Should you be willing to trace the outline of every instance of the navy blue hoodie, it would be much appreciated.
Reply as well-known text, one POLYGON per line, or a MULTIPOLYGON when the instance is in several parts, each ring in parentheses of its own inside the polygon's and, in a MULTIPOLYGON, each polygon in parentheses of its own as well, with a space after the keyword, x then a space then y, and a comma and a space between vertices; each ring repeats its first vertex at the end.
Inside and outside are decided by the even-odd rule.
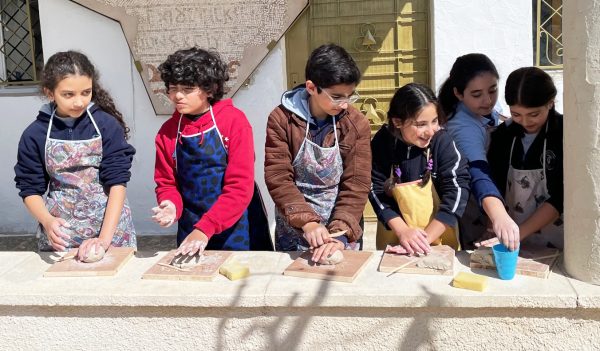
MULTIPOLYGON (((54 104, 50 103, 42 106, 36 119, 26 128, 21 137, 18 148, 17 163, 14 168, 16 187, 20 190, 19 195, 23 198, 32 195, 42 195, 46 193, 50 179, 45 166, 45 144, 47 131, 54 104)), ((99 106, 92 105, 89 109, 102 135, 103 154, 99 172, 100 183, 106 187, 118 184, 125 185, 130 179, 130 170, 135 149, 126 142, 123 129, 115 118, 102 110, 99 106)), ((88 115, 86 111, 81 117, 74 119, 74 123, 71 127, 55 116, 53 120, 50 137, 54 139, 67 140, 84 140, 91 139, 97 136, 97 131, 88 115)))
MULTIPOLYGON (((392 135, 387 125, 383 125, 373 138, 371 143, 372 153, 372 189, 369 195, 369 199, 378 218, 389 229, 387 223, 390 219, 401 216, 397 203, 393 198, 386 195, 384 189, 384 182, 392 175, 392 165, 398 165, 402 171, 401 182, 409 182, 420 179, 427 166, 426 149, 422 149, 416 146, 407 145, 404 141, 392 135)), ((454 226, 463 213, 469 196, 469 185, 470 177, 466 161, 457 149, 451 136, 443 129, 435 134, 430 142, 431 156, 433 163, 432 175, 433 183, 441 201, 438 211, 435 215, 436 219, 449 226, 454 226)))

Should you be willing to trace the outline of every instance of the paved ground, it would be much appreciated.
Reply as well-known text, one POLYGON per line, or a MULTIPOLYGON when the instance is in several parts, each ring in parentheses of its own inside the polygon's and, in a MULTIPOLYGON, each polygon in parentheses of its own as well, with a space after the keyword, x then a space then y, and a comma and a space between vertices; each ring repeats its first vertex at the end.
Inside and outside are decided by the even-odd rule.
MULTIPOLYGON (((0 234, 0 251, 37 251, 37 240, 34 235, 4 235, 0 234)), ((138 251, 164 251, 173 249, 175 246, 176 240, 174 235, 138 235, 138 251)), ((376 223, 365 223, 365 245, 364 250, 375 250, 375 237, 376 223)))

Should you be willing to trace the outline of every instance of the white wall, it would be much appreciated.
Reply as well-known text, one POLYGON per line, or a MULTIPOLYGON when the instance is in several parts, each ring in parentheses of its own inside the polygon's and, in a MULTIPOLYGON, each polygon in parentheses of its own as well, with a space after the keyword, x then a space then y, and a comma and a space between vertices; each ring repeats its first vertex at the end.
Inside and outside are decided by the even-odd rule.
POLYGON ((285 63, 285 44, 283 38, 271 51, 251 76, 249 86, 238 90, 233 99, 236 106, 244 111, 251 122, 253 127, 255 150, 256 157, 255 166, 255 175, 256 181, 261 189, 261 193, 265 202, 267 213, 272 229, 274 229, 274 206, 264 182, 264 148, 266 136, 266 128, 268 115, 276 106, 280 104, 280 98, 287 86, 286 82, 285 63))
MULTIPOLYGON (((154 137, 161 124, 166 120, 167 116, 156 116, 139 75, 135 70, 129 50, 119 23, 67 0, 47 0, 39 2, 44 54, 46 59, 55 52, 72 49, 85 53, 96 66, 101 75, 101 83, 110 92, 132 131, 130 142, 137 150, 132 169, 132 179, 128 186, 128 195, 137 231, 144 234, 174 232, 174 228, 162 230, 150 220, 150 208, 155 205, 153 174, 154 166, 154 137)), ((30 217, 17 194, 13 179, 18 140, 25 127, 34 120, 40 105, 45 102, 37 96, 4 97, 0 98, 0 110, 9 122, 3 125, 0 145, 4 151, 0 156, 1 163, 7 166, 0 169, 0 195, 4 200, 0 210, 0 234, 19 233, 31 233, 35 231, 35 223, 30 217)), ((263 172, 266 119, 269 113, 278 103, 285 84, 282 45, 277 45, 256 71, 249 86, 238 92, 234 99, 236 105, 245 112, 254 128, 255 137, 257 181, 261 187, 271 218, 273 210, 272 203, 264 186, 263 172), (276 67, 279 69, 266 69, 266 67, 276 67)))
MULTIPOLYGON (((433 80, 437 91, 448 76, 453 63, 457 57, 468 53, 477 52, 485 54, 493 61, 497 68, 500 76, 500 84, 499 100, 503 105, 505 114, 509 114, 504 99, 504 86, 507 76, 514 70, 520 67, 533 65, 533 41, 532 6, 531 1, 464 0, 433 0, 432 37, 433 42, 432 59, 434 76, 433 80)), ((553 74, 558 89, 557 109, 562 112, 562 71, 553 74)))

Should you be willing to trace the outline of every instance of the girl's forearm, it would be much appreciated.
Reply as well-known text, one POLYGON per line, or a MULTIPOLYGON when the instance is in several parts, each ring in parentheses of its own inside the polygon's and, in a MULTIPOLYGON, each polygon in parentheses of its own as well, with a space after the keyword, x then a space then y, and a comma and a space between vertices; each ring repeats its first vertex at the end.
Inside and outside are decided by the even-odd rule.
POLYGON ((488 196, 482 199, 482 206, 485 212, 493 223, 505 216, 509 216, 505 208, 503 202, 499 198, 492 196, 488 196))
POLYGON ((425 229, 425 231, 427 234, 427 239, 430 244, 435 241, 444 233, 447 228, 445 224, 440 221, 436 219, 433 219, 425 229))
POLYGON ((558 219, 560 215, 558 211, 549 203, 545 202, 539 207, 536 210, 530 217, 519 226, 520 230, 520 236, 521 240, 538 231, 558 219))
POLYGON ((35 219, 40 223, 44 223, 49 220, 52 216, 47 209, 44 202, 43 198, 39 195, 32 195, 25 197, 24 202, 25 206, 35 219))
POLYGON ((102 242, 109 243, 111 242, 120 219, 126 196, 126 187, 122 185, 115 185, 110 187, 106 209, 99 238, 102 242))

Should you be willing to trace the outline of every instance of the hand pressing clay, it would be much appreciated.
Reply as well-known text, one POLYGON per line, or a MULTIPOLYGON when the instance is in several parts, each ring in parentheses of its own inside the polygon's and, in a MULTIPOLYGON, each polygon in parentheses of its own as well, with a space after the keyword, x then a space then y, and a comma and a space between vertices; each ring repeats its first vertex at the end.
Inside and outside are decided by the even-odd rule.
POLYGON ((105 250, 101 245, 98 250, 98 251, 95 250, 96 246, 92 245, 88 252, 87 257, 81 262, 90 263, 91 263, 99 261, 103 258, 105 254, 105 250))
POLYGON ((331 254, 327 257, 323 257, 320 259, 318 263, 325 265, 335 265, 340 263, 345 259, 341 250, 338 250, 331 254))

